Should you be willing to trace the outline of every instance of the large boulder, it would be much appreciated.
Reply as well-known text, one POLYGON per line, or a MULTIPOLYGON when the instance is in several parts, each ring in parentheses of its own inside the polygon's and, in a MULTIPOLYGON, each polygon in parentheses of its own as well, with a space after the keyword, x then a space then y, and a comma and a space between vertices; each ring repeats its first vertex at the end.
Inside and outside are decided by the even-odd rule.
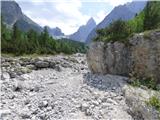
POLYGON ((122 43, 118 42, 112 43, 106 43, 106 44, 102 42, 92 42, 88 51, 87 56, 88 65, 90 69, 93 73, 100 73, 105 74, 109 73, 112 74, 124 75, 128 75, 130 66, 130 59, 129 61, 130 53, 129 48, 122 43))
POLYGON ((140 76, 144 78, 149 78, 151 77, 158 81, 160 84, 160 31, 155 31, 153 32, 147 32, 133 36, 130 40, 131 45, 132 43, 131 52, 132 54, 131 59, 132 63, 133 63, 131 67, 133 72, 138 76, 140 76))
POLYGON ((148 32, 137 34, 130 38, 127 45, 123 43, 117 42, 111 42, 107 43, 99 42, 92 42, 89 47, 89 49, 87 53, 87 59, 88 65, 91 71, 91 72, 95 73, 110 74, 124 75, 128 75, 131 73, 133 73, 140 77, 147 78, 153 77, 156 81, 160 83, 160 75, 159 77, 160 69, 160 31, 156 31, 148 32))
POLYGON ((105 61, 104 50, 105 46, 103 42, 97 42, 95 43, 91 43, 90 48, 88 51, 87 57, 88 65, 92 72, 95 73, 100 73, 104 74, 107 73, 106 64, 105 66, 105 61))
POLYGON ((110 43, 106 44, 104 53, 105 55, 105 63, 107 71, 107 73, 115 74, 120 75, 128 75, 128 74, 130 71, 130 52, 129 47, 122 43, 118 42, 113 42, 115 43, 110 43))

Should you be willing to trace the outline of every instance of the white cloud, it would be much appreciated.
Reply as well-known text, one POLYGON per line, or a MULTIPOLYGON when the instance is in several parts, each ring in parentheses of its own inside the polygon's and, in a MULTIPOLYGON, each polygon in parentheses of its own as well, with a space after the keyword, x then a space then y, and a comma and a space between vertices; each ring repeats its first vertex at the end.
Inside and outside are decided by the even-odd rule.
POLYGON ((101 22, 106 16, 108 13, 105 12, 107 11, 102 10, 98 12, 94 18, 96 22, 97 23, 101 22))
MULTIPOLYGON (((60 27, 65 34, 70 34, 74 32, 82 25, 86 24, 86 23, 91 16, 81 11, 82 6, 82 2, 103 2, 104 4, 108 4, 114 6, 112 7, 119 5, 119 4, 123 4, 132 0, 29 0, 27 1, 17 0, 20 4, 24 13, 34 21, 40 25, 43 26, 48 25, 46 26, 55 27, 60 27)), ((108 13, 103 9, 96 13, 95 11, 93 18, 95 19, 96 23, 98 23, 104 19, 104 18, 108 13)))
POLYGON ((70 0, 70 2, 67 2, 67 0, 62 0, 61 2, 57 2, 55 8, 56 6, 57 11, 58 11, 62 14, 68 18, 68 20, 66 20, 65 24, 64 24, 61 22, 62 23, 58 25, 62 26, 62 24, 65 25, 65 28, 67 28, 65 31, 65 29, 63 30, 66 34, 70 34, 74 32, 75 32, 76 29, 78 29, 78 27, 83 24, 86 24, 87 20, 91 17, 90 16, 82 14, 80 11, 80 9, 82 5, 80 0, 70 0), (68 28, 66 25, 68 24, 68 28), (78 24, 79 26, 77 26, 78 24))
POLYGON ((26 4, 22 2, 22 7, 26 6, 26 9, 22 9, 24 13, 34 21, 40 25, 43 26, 47 25, 53 28, 54 27, 58 27, 62 29, 62 33, 63 32, 66 34, 71 34, 75 32, 81 25, 86 24, 86 23, 90 17, 90 16, 81 13, 80 9, 82 6, 82 4, 80 0, 69 0, 71 1, 65 0, 46 1, 44 0, 35 0, 33 3, 33 1, 28 2, 29 5, 24 5, 26 4), (30 5, 30 9, 29 7, 30 5))
MULTIPOLYGON (((115 7, 116 6, 125 4, 125 3, 133 1, 134 0, 97 0, 97 2, 104 2, 105 4, 105 2, 110 4, 111 6, 115 7)), ((95 2, 96 2, 96 1, 95 0, 95 2)))
POLYGON ((108 2, 113 6, 115 6, 122 5, 128 2, 131 2, 133 0, 107 0, 107 2, 108 2))

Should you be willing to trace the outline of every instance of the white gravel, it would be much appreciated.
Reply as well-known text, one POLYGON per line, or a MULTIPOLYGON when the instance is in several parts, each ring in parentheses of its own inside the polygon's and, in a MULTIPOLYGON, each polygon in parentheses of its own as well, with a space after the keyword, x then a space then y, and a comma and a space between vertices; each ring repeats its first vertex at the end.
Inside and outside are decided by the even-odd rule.
MULTIPOLYGON (((5 73, 5 79, 1 80, 2 85, 1 94, 1 112, 0 110, 2 120, 20 120, 24 119, 29 120, 51 120, 60 119, 67 120, 76 119, 80 120, 85 119, 97 120, 101 119, 108 120, 132 120, 132 118, 127 112, 128 108, 125 102, 125 99, 123 95, 122 88, 126 83, 125 81, 127 78, 122 77, 118 76, 106 75, 92 75, 88 70, 86 63, 85 56, 83 55, 79 56, 75 55, 71 57, 74 57, 78 62, 71 62, 70 66, 64 67, 61 66, 62 71, 58 71, 54 69, 47 68, 38 70, 34 70, 30 73, 23 74, 15 78, 9 78, 7 73, 5 73)), ((64 58, 62 56, 60 59, 64 58)))

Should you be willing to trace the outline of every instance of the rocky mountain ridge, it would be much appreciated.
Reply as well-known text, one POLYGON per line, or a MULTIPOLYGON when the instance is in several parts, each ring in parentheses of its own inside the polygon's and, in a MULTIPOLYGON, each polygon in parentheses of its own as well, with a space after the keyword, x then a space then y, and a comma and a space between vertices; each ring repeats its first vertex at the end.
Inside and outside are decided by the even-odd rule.
POLYGON ((65 37, 65 35, 61 30, 61 29, 57 27, 53 28, 51 28, 47 26, 48 31, 50 35, 54 38, 60 37, 58 38, 65 37))
POLYGON ((95 29, 92 30, 89 34, 87 38, 86 43, 90 43, 92 40, 96 35, 96 30, 99 29, 107 27, 108 25, 114 21, 118 20, 119 19, 126 21, 131 19, 135 17, 135 15, 139 13, 141 11, 142 11, 146 4, 146 1, 135 1, 122 5, 120 5, 114 8, 104 19, 104 20, 97 25, 95 29))
MULTIPOLYGON (((42 32, 43 31, 43 27, 42 27, 33 21, 23 13, 19 5, 14 1, 1 1, 1 3, 2 9, 1 7, 3 22, 10 28, 12 28, 13 25, 16 24, 20 30, 25 31, 25 32, 31 29, 32 29, 38 32, 42 32)), ((61 29, 57 27, 53 28, 48 27, 48 31, 51 36, 55 38, 58 38, 65 37, 64 33, 62 33, 61 29)))
POLYGON ((40 32, 44 29, 41 27, 36 23, 29 18, 25 15, 23 14, 21 9, 19 5, 14 1, 1 1, 1 13, 3 18, 3 22, 9 26, 10 27, 11 27, 16 23, 19 28, 24 31, 29 31, 27 30, 32 29, 38 32, 40 32))
POLYGON ((82 42, 86 42, 87 37, 90 32, 96 27, 96 23, 93 18, 90 18, 86 24, 87 25, 84 25, 80 26, 78 30, 74 33, 70 35, 69 36, 70 39, 82 42))

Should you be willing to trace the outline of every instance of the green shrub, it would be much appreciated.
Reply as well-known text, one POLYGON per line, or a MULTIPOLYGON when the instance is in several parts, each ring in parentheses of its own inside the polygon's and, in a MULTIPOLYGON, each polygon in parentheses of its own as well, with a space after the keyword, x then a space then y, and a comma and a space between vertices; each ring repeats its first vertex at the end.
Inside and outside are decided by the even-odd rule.
POLYGON ((158 90, 158 87, 156 83, 156 79, 155 81, 152 77, 144 78, 140 78, 134 75, 135 76, 131 76, 132 81, 131 84, 131 85, 136 87, 145 86, 150 89, 157 90, 158 90))
POLYGON ((157 96, 153 96, 149 99, 150 100, 146 102, 147 104, 148 105, 152 105, 150 106, 155 107, 155 110, 156 108, 159 112, 160 114, 160 100, 157 96))
POLYGON ((97 30, 97 36, 92 40, 96 41, 111 42, 119 41, 124 43, 128 43, 128 37, 129 37, 134 33, 145 32, 143 31, 148 30, 160 28, 160 2, 158 1, 148 1, 146 6, 143 11, 142 11, 132 19, 128 21, 124 21, 120 20, 115 21, 112 23, 107 27, 106 28, 97 30))
POLYGON ((127 23, 127 22, 120 20, 116 20, 118 21, 115 21, 109 25, 109 27, 102 29, 97 30, 97 37, 93 39, 95 40, 93 41, 98 41, 98 40, 106 42, 112 42, 119 41, 124 43, 128 42, 127 40, 130 35, 131 35, 131 31, 130 27, 127 23))

